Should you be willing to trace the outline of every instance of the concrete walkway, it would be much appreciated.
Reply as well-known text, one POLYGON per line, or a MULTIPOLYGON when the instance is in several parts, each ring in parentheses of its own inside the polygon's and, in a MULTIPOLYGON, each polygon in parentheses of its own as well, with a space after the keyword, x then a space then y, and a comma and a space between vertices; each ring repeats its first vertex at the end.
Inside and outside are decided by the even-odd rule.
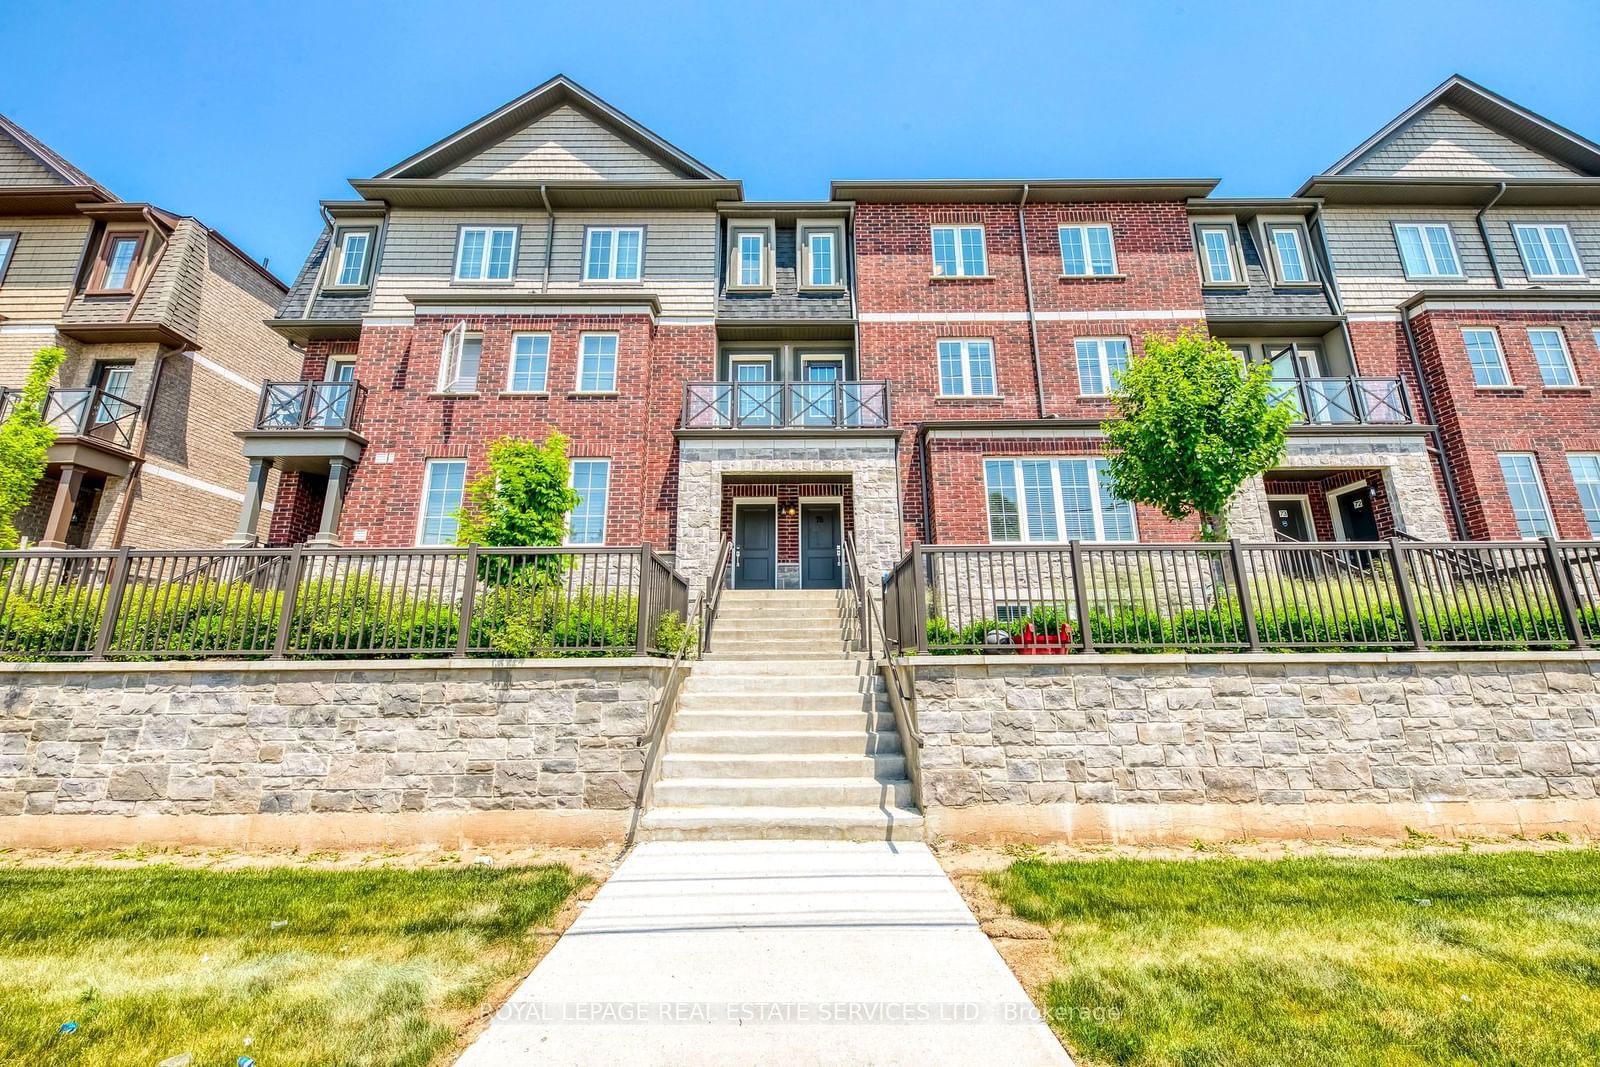
POLYGON ((1070 1060, 924 844, 791 841, 649 842, 633 851, 460 1061, 460 1067, 523 1064, 845 1065, 940 1064, 1070 1065, 1070 1060))

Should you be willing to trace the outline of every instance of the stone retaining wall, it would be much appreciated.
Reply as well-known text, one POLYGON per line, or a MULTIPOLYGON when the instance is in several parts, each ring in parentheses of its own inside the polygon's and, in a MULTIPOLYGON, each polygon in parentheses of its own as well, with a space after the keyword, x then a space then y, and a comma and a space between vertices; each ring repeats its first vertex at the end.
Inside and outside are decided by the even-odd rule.
POLYGON ((1460 805, 1496 805, 1495 824, 1525 817, 1539 823, 1561 803, 1559 822, 1600 825, 1600 692, 1597 653, 1449 653, 1445 654, 972 657, 914 658, 924 800, 935 832, 1016 832, 1024 836, 1116 836, 1120 824, 1133 836, 1212 836, 1224 830, 1262 834, 1279 823, 1300 835, 1317 823, 1399 831, 1412 820, 1467 828, 1479 819, 1460 805))
MULTIPOLYGON (((102 826, 123 845, 137 839, 161 839, 160 824, 118 819, 73 824, 80 816, 135 816, 177 819, 184 840, 213 836, 203 817, 322 816, 319 825, 335 839, 362 835, 406 816, 512 816, 521 833, 571 814, 588 816, 553 836, 621 836, 639 792, 648 714, 665 670, 657 661, 629 658, 533 661, 497 665, 475 660, 297 664, 17 664, 0 666, 0 814, 24 819, 0 819, 0 842, 38 833, 73 836, 79 827, 102 826)), ((247 832, 236 818, 222 837, 247 832)))

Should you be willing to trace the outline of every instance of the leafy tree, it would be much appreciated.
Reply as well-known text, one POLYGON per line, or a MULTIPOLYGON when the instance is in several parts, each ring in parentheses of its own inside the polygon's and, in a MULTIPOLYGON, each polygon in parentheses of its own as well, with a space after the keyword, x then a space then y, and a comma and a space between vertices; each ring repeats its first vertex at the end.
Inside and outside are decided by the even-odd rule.
MULTIPOLYGON (((578 493, 571 488, 566 437, 553 429, 542 444, 526 439, 504 438, 491 444, 488 454, 489 469, 466 487, 464 505, 458 512, 457 544, 503 547, 559 547, 567 533, 567 514, 581 501, 578 493)), ((560 559, 545 557, 540 560, 513 561, 510 568, 519 574, 531 568, 541 575, 560 572, 560 559)), ((505 563, 489 564, 505 577, 505 563)))
POLYGON ((1199 513, 1202 541, 1227 539, 1227 508, 1243 482, 1275 465, 1283 455, 1287 428, 1295 416, 1293 406, 1274 394, 1269 366, 1245 367, 1225 343, 1188 329, 1175 337, 1146 336, 1143 354, 1132 359, 1118 379, 1112 398, 1115 416, 1104 424, 1110 472, 1117 496, 1154 507, 1175 521, 1199 513))
POLYGON ((47 390, 66 354, 61 347, 46 347, 35 354, 25 384, 10 413, 0 424, 0 550, 14 550, 20 545, 20 535, 14 524, 15 517, 31 500, 34 490, 45 471, 47 452, 56 435, 55 430, 43 421, 47 390))

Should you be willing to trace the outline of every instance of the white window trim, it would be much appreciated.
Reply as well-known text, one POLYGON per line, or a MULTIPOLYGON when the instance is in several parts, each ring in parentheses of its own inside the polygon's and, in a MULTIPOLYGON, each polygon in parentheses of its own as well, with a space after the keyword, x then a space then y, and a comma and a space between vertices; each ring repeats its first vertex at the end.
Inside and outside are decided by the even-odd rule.
POLYGON ((1115 230, 1109 222, 1064 223, 1058 226, 1058 248, 1062 264, 1062 278, 1122 278, 1119 265, 1116 247, 1115 230), (1087 231, 1093 229, 1105 229, 1110 239, 1111 261, 1111 270, 1106 273, 1096 273, 1093 269, 1093 259, 1089 244, 1087 231), (1069 273, 1066 269, 1064 233, 1070 229, 1082 232, 1086 271, 1082 273, 1069 273))
POLYGON ((1582 282, 1588 280, 1587 272, 1570 226, 1564 222, 1519 221, 1511 224, 1513 240, 1524 268, 1525 275, 1531 280, 1566 282, 1582 282), (1528 262, 1520 235, 1522 230, 1532 230, 1550 262, 1554 265, 1555 260, 1544 234, 1547 229, 1560 229, 1566 234, 1567 242, 1577 269, 1577 274, 1543 274, 1534 272, 1528 262))
POLYGON ((1579 379, 1564 330, 1556 326, 1525 327, 1530 354, 1534 359, 1536 371, 1538 370, 1542 387, 1547 390, 1574 389, 1584 388, 1583 382, 1579 379), (1551 384, 1545 381, 1543 370, 1538 363, 1537 355, 1533 347, 1533 335, 1537 332, 1547 332, 1555 334, 1570 377, 1572 382, 1565 384, 1551 384))
POLYGON ((537 396, 548 395, 549 387, 551 337, 550 333, 543 331, 516 331, 511 334, 507 365, 506 392, 515 395, 532 395, 537 396), (518 354, 516 350, 518 339, 523 337, 544 338, 546 343, 544 388, 534 390, 520 389, 515 385, 518 354))
MULTIPOLYGON (((1568 470, 1574 484, 1574 489, 1581 489, 1581 484, 1573 460, 1579 458, 1592 458, 1600 465, 1600 453, 1594 452, 1569 452, 1567 456, 1568 470)), ((1590 521, 1588 513, 1583 504, 1583 498, 1581 490, 1578 494, 1579 509, 1584 513, 1585 521, 1592 539, 1600 536, 1596 531, 1596 523, 1590 521)), ((1600 493, 1600 477, 1594 484, 1600 493)))
MULTIPOLYGON (((1546 487, 1543 480, 1542 471, 1536 454, 1531 452, 1518 451, 1496 452, 1497 466, 1502 475, 1503 488, 1507 491, 1506 501, 1512 512, 1513 521, 1516 523, 1515 506, 1510 497, 1509 486, 1504 484, 1504 471, 1500 462, 1502 456, 1520 456, 1528 458, 1533 475, 1534 484, 1538 492, 1546 523, 1552 534, 1556 534, 1556 527, 1546 487)), ((1518 539, 1526 541, 1537 541, 1541 538, 1522 536, 1519 523, 1518 539)))
POLYGON ((520 254, 520 225, 497 224, 459 224, 455 254, 455 261, 452 277, 453 282, 471 285, 502 286, 513 284, 517 278, 518 259, 520 254), (512 236, 512 244, 510 260, 510 274, 504 278, 490 278, 486 276, 467 278, 462 276, 463 254, 466 235, 470 232, 484 232, 483 253, 480 266, 485 275, 489 267, 490 250, 494 233, 510 232, 512 236))
POLYGON ((378 241, 378 231, 376 227, 360 226, 335 227, 332 240, 333 244, 330 266, 330 274, 321 287, 325 290, 356 291, 369 288, 374 269, 376 248, 378 241), (339 280, 343 273, 347 238, 358 234, 367 236, 366 252, 360 279, 353 283, 343 283, 339 280))
POLYGON ((818 222, 802 222, 797 225, 797 281, 799 289, 810 291, 838 291, 846 288, 844 249, 845 245, 844 226, 841 222, 822 221, 818 222), (811 282, 811 256, 810 237, 815 234, 829 234, 833 241, 833 280, 825 285, 811 282))
POLYGON ((1464 352, 1468 349, 1466 335, 1470 332, 1486 332, 1492 337, 1501 372, 1505 379, 1504 384, 1482 384, 1477 381, 1476 373, 1471 364, 1470 352, 1468 351, 1468 369, 1473 375, 1474 387, 1478 389, 1500 389, 1515 388, 1516 385, 1510 374, 1498 328, 1489 326, 1462 326, 1461 330, 1464 352))
POLYGON ((570 520, 563 541, 564 545, 587 547, 604 546, 609 532, 609 509, 611 498, 610 476, 612 469, 611 459, 607 457, 574 457, 569 463, 569 488, 573 488, 573 476, 577 463, 594 464, 603 464, 606 472, 606 496, 605 507, 601 515, 601 533, 600 540, 579 542, 572 539, 572 530, 570 520))
POLYGON ((1409 280, 1458 279, 1466 277, 1465 270, 1459 247, 1454 237, 1453 227, 1445 220, 1391 220, 1391 230, 1403 276, 1409 280), (1407 267, 1399 235, 1401 228, 1417 228, 1422 237, 1422 248, 1430 266, 1435 266, 1432 248, 1423 231, 1433 227, 1441 228, 1445 231, 1456 266, 1455 273, 1414 273, 1407 267))
POLYGON ((1023 462, 1048 462, 1049 466, 1057 532, 1067 530, 1063 496, 1058 462, 1083 462, 1087 464, 1090 483, 1090 499, 1097 544, 1139 544, 1139 527, 1136 506, 1129 502, 1133 536, 1131 540, 1113 540, 1100 538, 1106 528, 1100 496, 1100 481, 1095 469, 1096 456, 986 456, 982 457, 984 469, 984 495, 986 511, 986 532, 991 544, 1033 544, 1066 545, 1068 540, 1032 541, 1028 528, 1024 483, 1020 467, 1023 462), (1018 496, 1018 523, 1019 541, 997 541, 993 539, 992 496, 987 480, 988 465, 992 462, 1004 462, 1012 464, 1014 483, 1018 496))
POLYGON ((425 461, 416 527, 414 533, 414 544, 419 547, 438 547, 450 543, 446 542, 439 545, 431 545, 423 540, 423 533, 428 517, 427 508, 431 479, 431 473, 435 466, 441 464, 461 464, 463 468, 463 504, 465 500, 466 470, 466 460, 462 458, 430 458, 425 461))
POLYGON ((441 394, 462 395, 475 395, 477 391, 476 387, 472 390, 455 390, 450 387, 454 384, 454 378, 451 373, 453 367, 458 367, 468 330, 466 321, 462 320, 444 334, 436 383, 436 392, 441 394))
POLYGON ((995 356, 995 348, 992 338, 939 337, 935 342, 935 356, 939 387, 938 397, 964 399, 970 398, 993 399, 1000 397, 998 371, 995 356), (956 343, 961 345, 961 381, 964 392, 958 393, 948 393, 944 391, 944 377, 942 361, 939 351, 939 344, 956 343), (977 393, 971 390, 972 382, 970 344, 984 344, 989 347, 990 375, 994 388, 993 392, 977 393))
POLYGON ((1131 363, 1133 352, 1130 338, 1112 336, 1110 337, 1077 337, 1073 339, 1073 367, 1079 378, 1080 396, 1087 397, 1109 397, 1114 387, 1111 377, 1105 346, 1107 342, 1121 342, 1128 346, 1128 358, 1131 363), (1090 392, 1086 390, 1079 366, 1077 343, 1090 342, 1095 344, 1101 377, 1106 389, 1101 392, 1090 392))
POLYGON ((646 227, 641 225, 585 225, 579 276, 581 283, 593 285, 617 285, 634 286, 642 284, 646 273, 646 227), (636 232, 639 236, 638 268, 639 277, 630 279, 618 279, 616 275, 618 241, 616 235, 623 232, 636 232), (598 232, 607 232, 613 234, 607 264, 608 276, 601 279, 589 276, 590 250, 593 235, 598 232))
POLYGON ((1199 261, 1202 286, 1208 288, 1248 288, 1248 277, 1245 270, 1237 221, 1230 219, 1204 219, 1194 222, 1194 242, 1199 261), (1230 280, 1220 280, 1213 277, 1211 263, 1204 241, 1205 232, 1216 229, 1224 233, 1230 265, 1235 277, 1230 280))
POLYGON ((770 288, 767 284, 768 270, 767 238, 764 231, 752 230, 736 230, 734 234, 734 279, 730 287, 739 289, 752 290, 770 288), (758 278, 754 282, 745 279, 745 259, 746 245, 749 241, 754 243, 757 256, 756 266, 758 278))
POLYGON ((1274 287, 1287 288, 1296 287, 1317 288, 1321 286, 1316 264, 1311 254, 1309 233, 1304 222, 1296 219, 1264 219, 1260 221, 1260 237, 1267 246, 1267 259, 1274 287), (1275 237, 1277 230, 1291 233, 1298 247, 1301 260, 1307 276, 1302 280, 1288 280, 1285 275, 1275 237))
POLYGON ((982 224, 964 223, 941 223, 930 227, 930 260, 932 275, 935 279, 958 278, 989 278, 989 266, 986 229, 982 224), (939 274, 938 263, 934 251, 933 234, 941 230, 952 230, 955 235, 954 247, 956 258, 956 274, 939 274), (977 229, 979 236, 979 245, 983 260, 981 273, 971 271, 960 236, 962 230, 977 229))
POLYGON ((620 367, 621 355, 620 334, 615 331, 586 331, 579 334, 578 342, 576 374, 573 393, 592 396, 605 396, 617 394, 617 377, 620 367), (607 389, 587 389, 583 387, 585 353, 584 348, 585 340, 592 337, 610 337, 616 339, 617 343, 613 365, 611 387, 607 389))

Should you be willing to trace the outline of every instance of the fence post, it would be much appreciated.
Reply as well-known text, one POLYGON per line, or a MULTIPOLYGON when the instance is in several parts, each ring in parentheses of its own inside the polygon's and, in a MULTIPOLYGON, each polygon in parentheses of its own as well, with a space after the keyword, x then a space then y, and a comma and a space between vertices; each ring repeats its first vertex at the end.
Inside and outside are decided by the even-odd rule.
POLYGON ((1554 590, 1562 617, 1574 648, 1584 648, 1586 643, 1581 620, 1576 608, 1576 598, 1567 577, 1556 538, 1550 534, 1543 537, 1554 590))
POLYGON ((1078 634, 1077 644, 1082 653, 1092 653, 1094 649, 1088 606, 1088 598, 1083 573, 1081 543, 1079 539, 1070 539, 1069 544, 1069 555, 1071 571, 1071 577, 1078 634))
POLYGON ((465 657, 469 654, 472 618, 475 605, 479 547, 475 543, 467 548, 465 582, 458 618, 458 630, 455 657, 465 657))
POLYGON ((286 658, 292 628, 293 616, 300 585, 304 550, 304 544, 295 545, 291 554, 286 572, 279 624, 273 651, 273 658, 280 659, 286 658))
POLYGON ((927 585, 923 545, 919 542, 913 545, 913 593, 915 600, 916 648, 921 653, 926 654, 928 650, 928 618, 927 585))
POLYGON ((1398 536, 1390 536, 1389 542, 1396 587, 1404 620, 1413 649, 1417 651, 1425 651, 1426 647, 1423 636, 1407 569, 1405 563, 1403 547, 1398 536))
POLYGON ((642 656, 648 654, 651 636, 649 623, 650 617, 650 591, 649 566, 654 555, 650 544, 646 543, 641 546, 639 557, 636 639, 636 654, 642 656))
POLYGON ((1247 646, 1250 651, 1260 651, 1262 647, 1259 632, 1258 624, 1247 582, 1241 543, 1237 536, 1229 540, 1230 551, 1229 556, 1235 579, 1239 606, 1244 626, 1247 646))
POLYGON ((104 660, 109 649, 124 596, 130 567, 131 548, 124 546, 116 555, 108 581, 101 623, 91 657, 94 660, 104 660))

